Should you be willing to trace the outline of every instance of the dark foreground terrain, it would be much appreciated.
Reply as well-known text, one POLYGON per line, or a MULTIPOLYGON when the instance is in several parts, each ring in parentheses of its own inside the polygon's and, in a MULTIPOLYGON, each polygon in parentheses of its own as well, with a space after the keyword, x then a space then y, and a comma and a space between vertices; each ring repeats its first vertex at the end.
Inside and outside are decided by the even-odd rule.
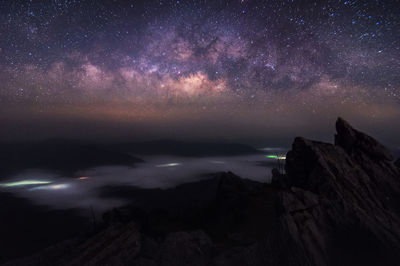
POLYGON ((87 231, 91 224, 91 220, 86 218, 82 211, 74 209, 62 210, 55 210, 45 206, 39 206, 32 203, 27 199, 16 197, 12 193, 0 192, 0 209, 1 213, 0 228, 0 264, 10 259, 27 255, 66 239, 76 236, 78 233, 87 231))
POLYGON ((284 174, 274 168, 272 185, 242 179, 230 172, 217 174, 209 179, 168 190, 144 190, 115 187, 104 188, 100 192, 103 197, 120 197, 131 200, 131 205, 104 213, 102 222, 85 234, 49 247, 31 256, 11 261, 5 265, 167 265, 175 266, 184 265, 361 265, 400 265, 400 174, 399 161, 395 162, 389 151, 374 139, 354 129, 342 119, 338 119, 336 126, 335 145, 296 137, 287 157, 284 174))

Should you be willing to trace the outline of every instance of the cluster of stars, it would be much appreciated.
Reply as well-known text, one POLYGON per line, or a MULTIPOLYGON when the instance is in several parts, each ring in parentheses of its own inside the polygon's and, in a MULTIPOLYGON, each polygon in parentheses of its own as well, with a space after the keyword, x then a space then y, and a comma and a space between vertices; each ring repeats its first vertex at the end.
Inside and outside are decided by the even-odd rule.
POLYGON ((345 0, 305 1, 296 0, 276 1, 238 0, 199 1, 195 0, 132 1, 118 0, 100 1, 84 0, 66 1, 0 1, 0 102, 4 104, 23 104, 45 106, 66 104, 71 105, 94 104, 108 102, 142 104, 146 109, 161 104, 170 106, 191 104, 203 110, 218 109, 222 106, 233 109, 246 108, 250 105, 265 108, 272 105, 275 110, 283 110, 284 104, 301 105, 311 101, 315 113, 317 103, 325 104, 327 97, 330 103, 337 105, 378 103, 390 101, 398 104, 400 97, 400 10, 395 1, 367 1, 345 0))

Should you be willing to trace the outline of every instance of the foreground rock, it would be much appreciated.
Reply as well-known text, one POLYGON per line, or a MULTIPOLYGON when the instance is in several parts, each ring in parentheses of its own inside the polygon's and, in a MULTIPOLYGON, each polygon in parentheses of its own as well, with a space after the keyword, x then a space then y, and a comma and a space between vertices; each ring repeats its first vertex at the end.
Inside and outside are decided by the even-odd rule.
POLYGON ((296 138, 286 160, 286 175, 282 176, 285 191, 281 192, 279 205, 281 209, 280 221, 278 225, 279 229, 274 239, 280 242, 279 246, 273 245, 271 252, 281 252, 290 246, 290 251, 285 259, 277 264, 296 265, 398 265, 400 250, 400 225, 399 212, 400 178, 399 169, 394 165, 392 156, 388 150, 371 137, 354 129, 345 121, 339 118, 336 124, 337 133, 335 137, 335 145, 300 138, 296 138))
MULTIPOLYGON (((286 174, 274 169, 273 186, 241 179, 232 173, 223 173, 216 176, 212 180, 179 187, 174 190, 154 193, 153 199, 166 200, 165 196, 175 195, 174 204, 160 204, 164 209, 156 210, 154 204, 145 209, 131 206, 104 214, 104 226, 91 234, 50 248, 31 257, 11 262, 7 265, 141 265, 145 266, 162 265, 230 266, 287 265, 329 266, 342 265, 397 265, 400 260, 400 170, 394 163, 390 152, 371 137, 354 129, 342 119, 337 119, 335 144, 331 144, 296 138, 286 160, 286 174), (208 201, 198 197, 188 197, 188 193, 194 194, 196 185, 198 191, 208 191, 208 201), (197 199, 194 205, 181 204, 178 195, 182 195, 182 201, 189 198, 197 199)), ((144 198, 150 202, 145 191, 140 192, 136 190, 136 194, 145 193, 144 198)))

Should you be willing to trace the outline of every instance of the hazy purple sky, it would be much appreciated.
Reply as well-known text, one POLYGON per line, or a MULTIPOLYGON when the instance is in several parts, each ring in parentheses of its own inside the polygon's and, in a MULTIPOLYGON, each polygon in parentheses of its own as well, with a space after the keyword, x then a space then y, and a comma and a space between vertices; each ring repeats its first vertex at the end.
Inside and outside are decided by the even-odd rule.
POLYGON ((5 139, 60 137, 136 139, 170 138, 240 140, 254 142, 270 139, 285 142, 297 135, 320 138, 331 137, 335 118, 340 115, 361 129, 377 136, 388 144, 400 147, 400 10, 395 1, 254 1, 250 0, 214 1, 0 1, 0 138, 5 139))

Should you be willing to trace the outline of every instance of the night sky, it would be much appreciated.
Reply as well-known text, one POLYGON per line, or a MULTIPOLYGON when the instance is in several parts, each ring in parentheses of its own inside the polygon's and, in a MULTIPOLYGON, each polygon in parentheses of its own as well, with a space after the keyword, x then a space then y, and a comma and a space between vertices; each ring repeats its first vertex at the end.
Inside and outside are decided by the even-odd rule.
POLYGON ((176 1, 14 1, 0 1, 0 136, 3 140, 14 139, 38 139, 52 137, 63 137, 101 139, 158 139, 162 138, 232 140, 253 143, 289 143, 296 135, 331 140, 335 118, 342 116, 356 126, 376 136, 389 146, 400 146, 400 1, 297 1, 212 0, 194 1, 184 0, 176 1))

